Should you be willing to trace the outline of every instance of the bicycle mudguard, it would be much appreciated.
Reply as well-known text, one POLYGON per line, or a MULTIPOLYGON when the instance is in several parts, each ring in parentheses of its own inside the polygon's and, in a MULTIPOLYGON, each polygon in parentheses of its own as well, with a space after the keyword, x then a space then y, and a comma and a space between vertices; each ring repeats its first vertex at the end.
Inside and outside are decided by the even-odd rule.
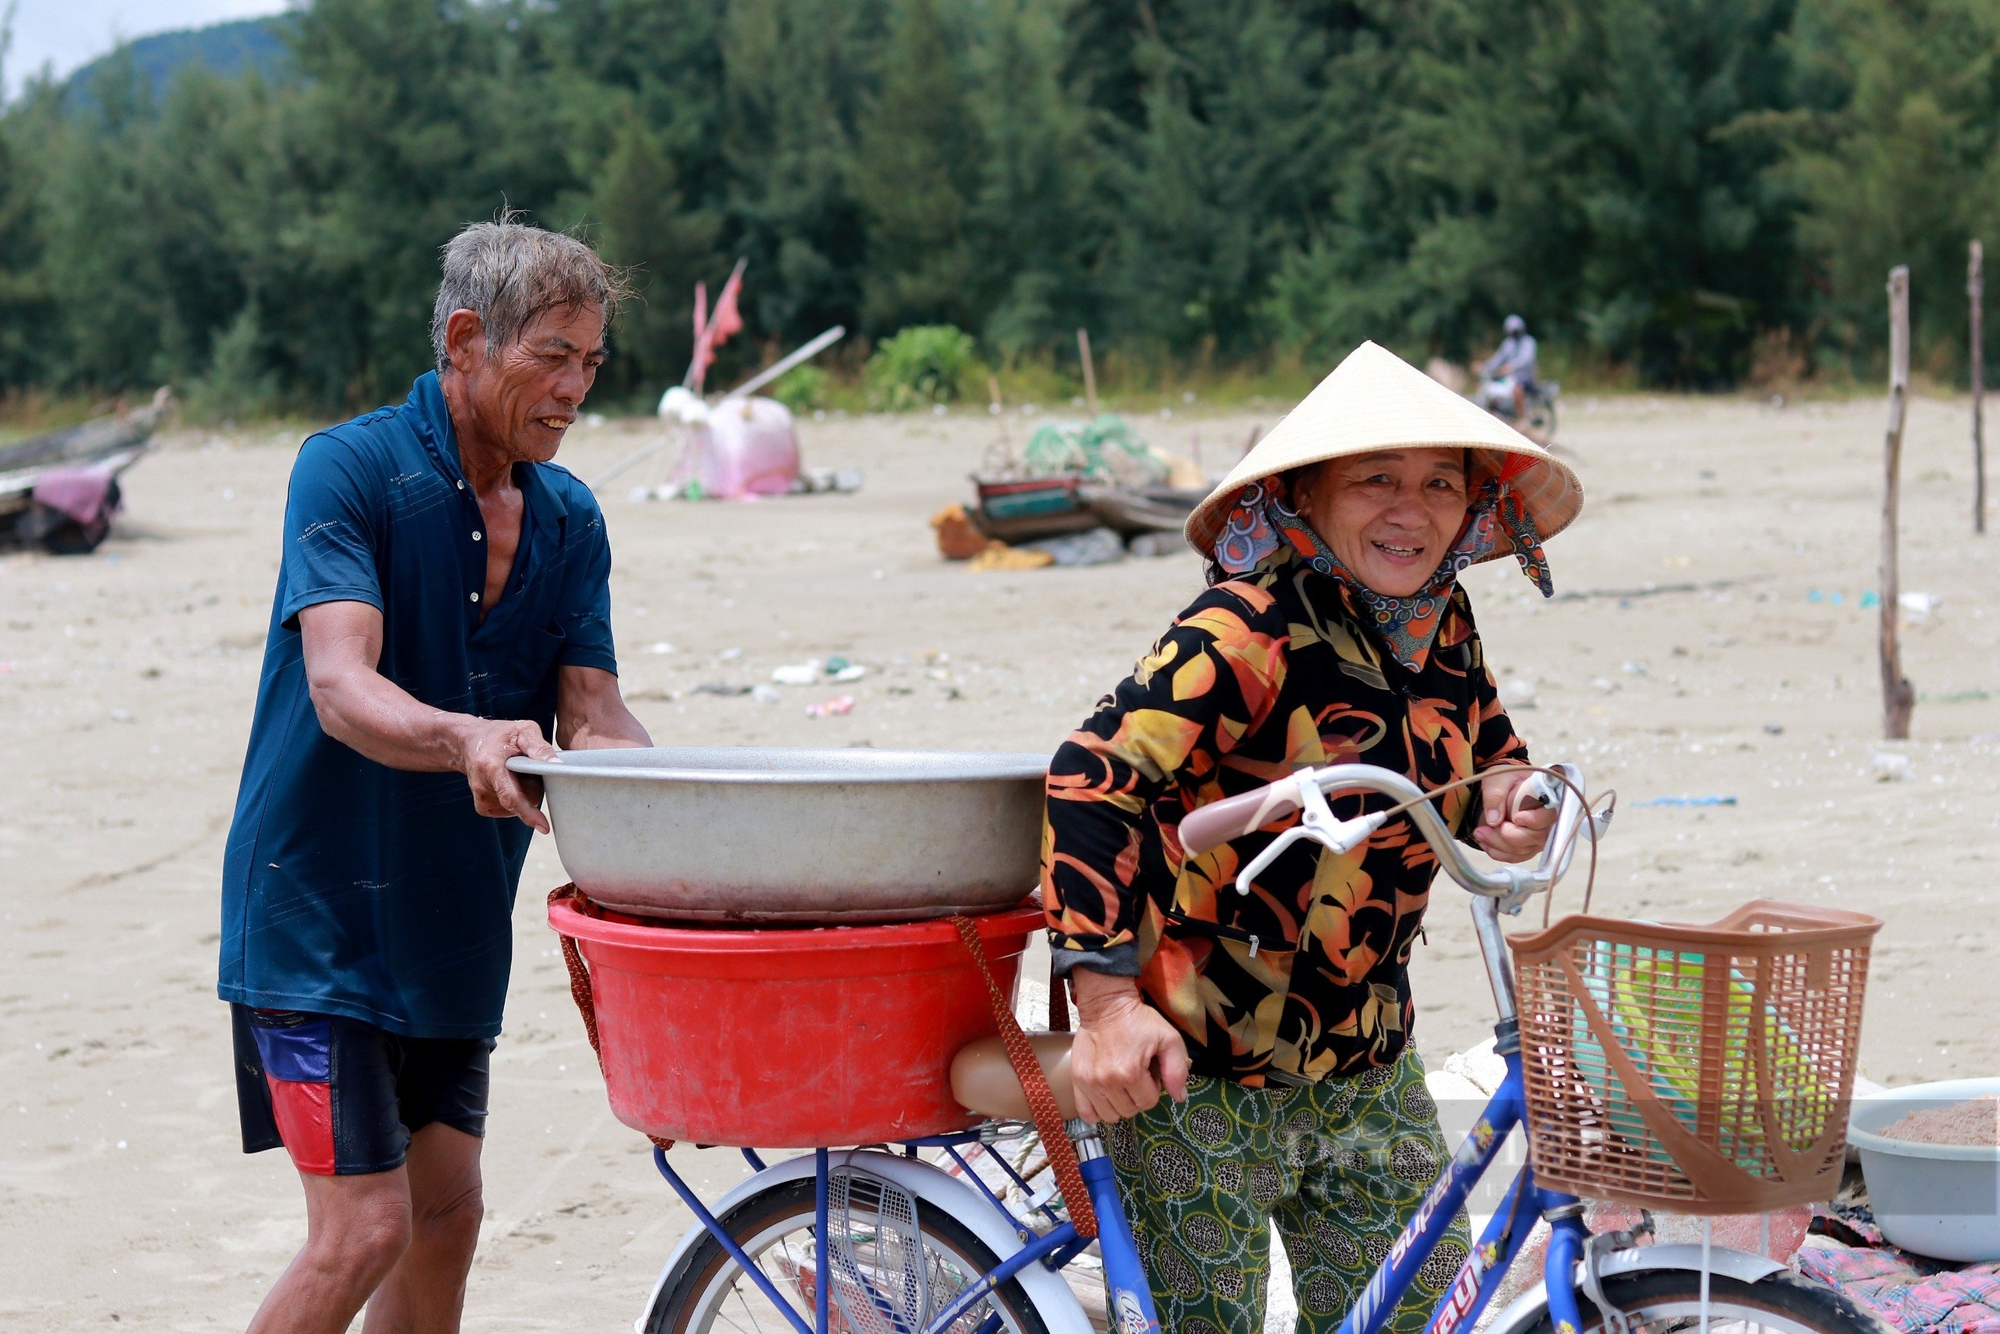
MULTIPOLYGON (((1003 1261, 1023 1249, 1025 1243, 996 1208, 974 1189, 927 1162, 875 1150, 834 1150, 830 1166, 853 1165, 897 1183, 926 1205, 954 1218, 1003 1261)), ((1040 1264, 1028 1264, 1015 1277, 1052 1334, 1095 1334, 1088 1318, 1064 1277, 1040 1264)), ((808 1154, 772 1165, 741 1182, 708 1207, 720 1219, 745 1200, 772 1187, 815 1177, 815 1156, 808 1154)), ((668 1257, 633 1328, 635 1334, 644 1334, 645 1326, 682 1259, 709 1234, 697 1222, 668 1257)))
MULTIPOLYGON (((1599 1275, 1611 1276, 1656 1270, 1683 1270, 1698 1273, 1702 1266, 1703 1249, 1700 1245, 1678 1243, 1625 1248, 1604 1253, 1599 1264, 1599 1275)), ((1712 1246, 1708 1254, 1708 1271, 1750 1284, 1787 1270, 1787 1264, 1747 1252, 1712 1246)), ((1547 1303, 1546 1282, 1538 1282, 1494 1318, 1483 1334, 1517 1334, 1539 1322, 1547 1303)), ((1579 1282, 1577 1300, 1586 1307, 1591 1300, 1582 1293, 1579 1282)))

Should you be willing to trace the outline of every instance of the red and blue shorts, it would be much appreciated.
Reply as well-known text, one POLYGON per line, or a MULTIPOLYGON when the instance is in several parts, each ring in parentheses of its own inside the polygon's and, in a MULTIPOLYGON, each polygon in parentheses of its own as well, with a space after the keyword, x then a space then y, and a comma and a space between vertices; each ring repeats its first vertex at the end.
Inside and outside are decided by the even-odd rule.
POLYGON ((285 1146, 299 1172, 315 1175, 360 1175, 392 1170, 404 1164, 410 1136, 430 1124, 443 1124, 482 1139, 487 1113, 492 1039, 423 1039, 400 1036, 347 1017, 260 1008, 231 1004, 240 1120, 246 1154, 285 1146))

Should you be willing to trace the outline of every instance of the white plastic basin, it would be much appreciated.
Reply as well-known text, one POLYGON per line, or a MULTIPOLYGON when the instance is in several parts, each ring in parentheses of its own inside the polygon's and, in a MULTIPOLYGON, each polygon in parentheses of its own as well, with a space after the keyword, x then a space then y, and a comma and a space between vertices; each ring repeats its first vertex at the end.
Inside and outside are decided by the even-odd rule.
POLYGON ((2000 1261, 2000 1148, 1959 1145, 1934 1145, 1887 1138, 1876 1132, 1915 1110, 1948 1106, 1981 1096, 2000 1095, 2000 1077, 1933 1082, 1888 1090, 1874 1097, 1852 1102, 1848 1141, 1858 1150, 1875 1219, 1885 1237, 1896 1245, 1925 1256, 1959 1262, 2000 1261))

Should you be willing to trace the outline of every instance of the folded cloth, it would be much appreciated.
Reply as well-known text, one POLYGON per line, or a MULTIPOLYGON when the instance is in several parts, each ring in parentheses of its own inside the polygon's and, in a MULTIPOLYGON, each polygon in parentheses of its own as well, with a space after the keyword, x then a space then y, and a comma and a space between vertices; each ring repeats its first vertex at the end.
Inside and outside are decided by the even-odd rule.
MULTIPOLYGON (((1804 1275, 1830 1285, 1875 1312, 1885 1322, 1907 1334, 2000 1334, 2000 1261, 1957 1266, 1908 1253, 1885 1242, 1870 1247, 1812 1246, 1798 1252, 1792 1264, 1804 1275)), ((1879 1235, 1870 1225, 1853 1225, 1873 1243, 1879 1235)))
POLYGON ((100 464, 87 467, 52 470, 40 473, 31 496, 35 503, 60 512, 86 528, 109 519, 111 511, 116 508, 115 473, 109 465, 100 464))

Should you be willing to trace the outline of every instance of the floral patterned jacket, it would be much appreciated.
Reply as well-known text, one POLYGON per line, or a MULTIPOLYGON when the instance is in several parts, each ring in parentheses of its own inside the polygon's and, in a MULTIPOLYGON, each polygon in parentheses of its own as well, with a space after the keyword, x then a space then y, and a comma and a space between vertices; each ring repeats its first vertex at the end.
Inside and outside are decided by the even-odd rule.
MULTIPOLYGON (((1139 978, 1145 995, 1185 1036, 1194 1072, 1256 1085, 1310 1081, 1392 1064, 1409 1039, 1413 1020, 1407 965, 1436 867, 1436 856, 1406 820, 1393 820, 1350 854, 1336 857, 1307 841, 1293 846, 1266 870, 1244 898, 1232 880, 1296 815, 1198 857, 1183 854, 1178 821, 1200 805, 1280 779, 1303 766, 1364 762, 1403 772, 1428 790, 1497 763, 1527 763, 1527 752, 1499 702, 1463 588, 1456 589, 1423 670, 1412 673, 1386 653, 1343 586, 1281 549, 1251 573, 1204 591, 1055 755, 1048 780, 1041 888, 1059 972, 1078 965, 1139 978)), ((1466 838, 1481 815, 1478 789, 1471 786, 1439 799, 1447 825, 1466 838)), ((1353 793, 1332 799, 1335 814, 1346 819, 1378 799, 1353 793)))

